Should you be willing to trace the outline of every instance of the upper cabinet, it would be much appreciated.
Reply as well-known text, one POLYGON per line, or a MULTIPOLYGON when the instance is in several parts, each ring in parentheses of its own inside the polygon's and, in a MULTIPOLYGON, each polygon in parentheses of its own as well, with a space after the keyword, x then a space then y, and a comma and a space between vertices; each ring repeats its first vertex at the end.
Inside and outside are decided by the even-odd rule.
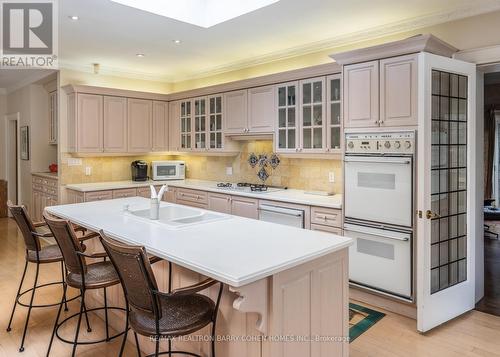
POLYGON ((103 152, 103 97, 99 95, 85 94, 77 94, 76 102, 77 100, 76 113, 72 114, 76 117, 76 152, 91 153, 103 152))
POLYGON ((175 101, 177 102, 172 102, 168 103, 169 112, 168 119, 168 130, 169 134, 168 146, 169 151, 173 151, 177 152, 180 151, 180 120, 180 101, 175 101))
POLYGON ((128 152, 150 152, 152 148, 152 101, 148 100, 129 98, 128 101, 128 152))
POLYGON ((119 153, 123 154, 132 153, 146 153, 156 151, 169 151, 169 128, 168 117, 169 107, 166 101, 150 99, 143 99, 148 97, 160 99, 163 95, 135 92, 131 92, 140 98, 128 97, 121 95, 130 93, 125 91, 105 89, 85 86, 81 87, 94 93, 78 92, 79 86, 66 86, 68 119, 67 124, 68 137, 67 150, 72 153, 119 153))
POLYGON ((262 87, 252 88, 248 90, 248 116, 247 133, 253 134, 262 133, 273 133, 274 129, 275 114, 276 110, 274 89, 275 87, 271 85, 262 87))
POLYGON ((209 148, 211 150, 219 150, 223 149, 223 103, 222 105, 223 99, 222 95, 216 95, 208 97, 209 106, 208 107, 209 126, 208 124, 209 148))
POLYGON ((343 71, 344 79, 344 125, 348 128, 357 128, 408 126, 412 126, 417 124, 417 54, 397 57, 345 66, 343 71))
POLYGON ((192 115, 192 101, 190 100, 180 101, 180 150, 183 151, 188 151, 193 147, 192 142, 192 120, 193 122, 192 115))
POLYGON ((157 152, 164 152, 169 150, 169 144, 168 146, 169 136, 169 122, 168 124, 169 107, 167 102, 157 101, 153 101, 152 134, 152 151, 157 152))
POLYGON ((49 98, 49 144, 54 144, 54 145, 58 143, 58 92, 59 91, 55 90, 48 93, 49 98))
POLYGON ((225 134, 229 135, 234 134, 245 134, 248 130, 248 111, 247 107, 248 103, 248 90, 240 90, 238 91, 228 92, 223 94, 225 120, 224 122, 225 134))
POLYGON ((276 86, 275 94, 277 111, 276 112, 275 150, 280 153, 309 154, 307 153, 317 154, 340 153, 341 121, 341 80, 340 75, 332 75, 327 77, 318 77, 299 81, 280 84, 276 86))
POLYGON ((127 99, 120 97, 104 96, 104 117, 103 119, 104 127, 103 133, 104 135, 104 152, 127 152, 127 99))
POLYGON ((194 106, 194 149, 200 151, 208 149, 207 142, 207 101, 206 97, 201 97, 193 100, 194 106))

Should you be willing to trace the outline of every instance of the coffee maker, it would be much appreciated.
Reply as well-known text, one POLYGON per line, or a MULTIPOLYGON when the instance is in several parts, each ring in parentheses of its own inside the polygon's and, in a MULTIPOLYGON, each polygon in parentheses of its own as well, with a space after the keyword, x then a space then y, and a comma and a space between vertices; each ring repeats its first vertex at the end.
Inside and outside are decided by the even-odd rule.
POLYGON ((140 160, 136 160, 131 163, 132 180, 135 181, 146 181, 149 179, 148 174, 148 166, 147 162, 140 160))

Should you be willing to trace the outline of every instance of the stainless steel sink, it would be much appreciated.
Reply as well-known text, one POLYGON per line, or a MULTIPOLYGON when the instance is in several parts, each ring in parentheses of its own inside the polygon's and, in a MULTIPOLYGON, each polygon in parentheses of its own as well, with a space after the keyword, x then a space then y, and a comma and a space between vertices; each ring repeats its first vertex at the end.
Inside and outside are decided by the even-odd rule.
POLYGON ((129 209, 126 213, 140 219, 155 223, 163 224, 168 226, 171 228, 180 228, 192 225, 206 223, 230 218, 230 216, 211 212, 207 212, 193 208, 178 206, 165 206, 160 208, 158 220, 150 220, 150 209, 145 209, 135 210, 129 209))

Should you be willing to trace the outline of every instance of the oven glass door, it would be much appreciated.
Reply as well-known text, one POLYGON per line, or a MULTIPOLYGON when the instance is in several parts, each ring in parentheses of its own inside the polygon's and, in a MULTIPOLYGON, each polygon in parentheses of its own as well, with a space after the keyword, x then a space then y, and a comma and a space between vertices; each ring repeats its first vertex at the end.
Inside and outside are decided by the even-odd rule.
POLYGON ((158 165, 160 166, 156 166, 156 176, 159 178, 176 178, 178 175, 178 166, 176 165, 158 165))
POLYGON ((345 217, 351 218, 408 227, 412 227, 412 191, 413 165, 411 157, 383 157, 361 156, 345 156, 345 217))
POLYGON ((406 298, 411 299, 412 293, 412 237, 411 233, 403 233, 394 231, 378 229, 346 223, 344 226, 344 235, 353 239, 354 243, 349 249, 349 277, 350 281, 371 288, 406 298))

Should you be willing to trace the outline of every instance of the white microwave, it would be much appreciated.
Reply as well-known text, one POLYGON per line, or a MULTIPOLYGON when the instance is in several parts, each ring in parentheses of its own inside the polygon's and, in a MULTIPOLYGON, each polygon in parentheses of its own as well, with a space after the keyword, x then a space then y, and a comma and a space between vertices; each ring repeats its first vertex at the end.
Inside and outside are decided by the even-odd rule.
POLYGON ((185 161, 152 161, 152 167, 151 165, 152 175, 152 179, 157 181, 166 180, 181 180, 185 179, 185 161))

